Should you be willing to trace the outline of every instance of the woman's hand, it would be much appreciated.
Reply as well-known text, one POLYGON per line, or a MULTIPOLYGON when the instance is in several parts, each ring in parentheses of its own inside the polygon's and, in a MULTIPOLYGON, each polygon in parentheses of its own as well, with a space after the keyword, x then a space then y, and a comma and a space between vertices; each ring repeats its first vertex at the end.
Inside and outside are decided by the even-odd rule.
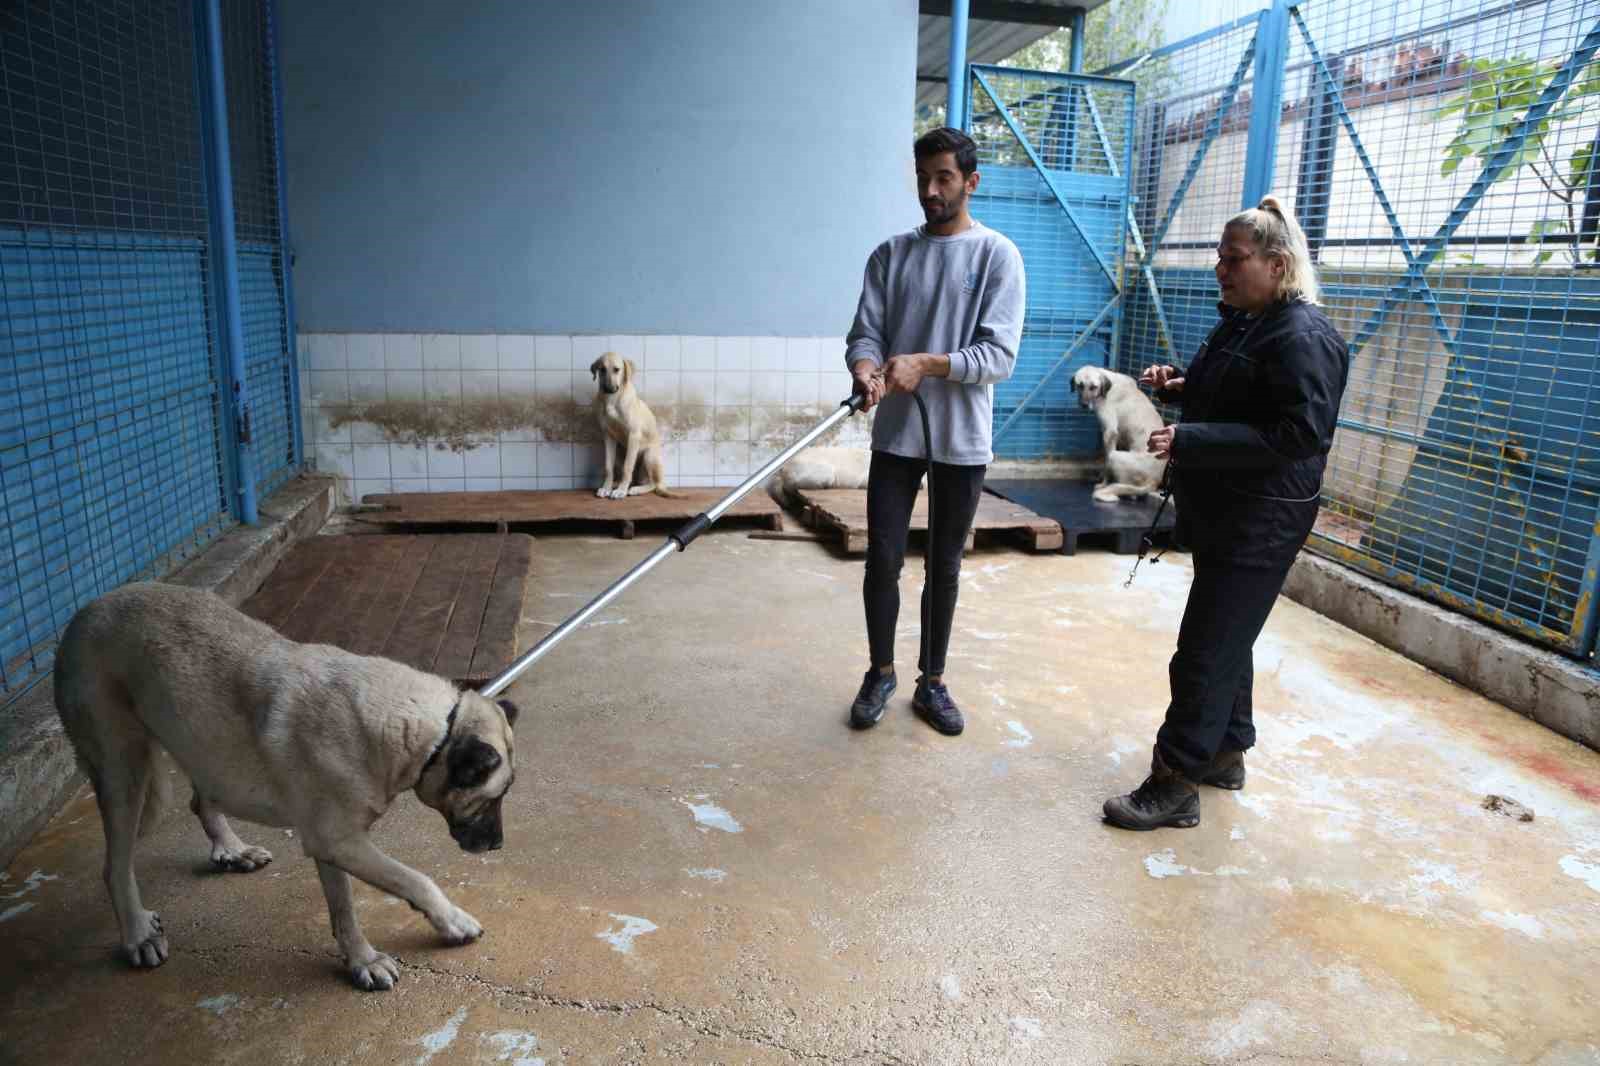
POLYGON ((1185 378, 1179 374, 1178 368, 1168 365, 1155 365, 1145 369, 1140 376, 1139 382, 1158 390, 1182 391, 1185 378))
POLYGON ((1171 425, 1153 432, 1148 439, 1148 450, 1159 458, 1170 458, 1177 426, 1171 425))

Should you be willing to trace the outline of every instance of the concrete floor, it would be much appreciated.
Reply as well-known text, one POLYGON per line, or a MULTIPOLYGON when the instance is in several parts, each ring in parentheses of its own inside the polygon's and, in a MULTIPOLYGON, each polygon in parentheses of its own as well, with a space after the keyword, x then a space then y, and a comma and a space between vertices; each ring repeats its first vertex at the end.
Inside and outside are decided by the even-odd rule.
MULTIPOLYGON (((1128 559, 1092 552, 1070 558, 981 549, 967 563, 949 682, 969 714, 966 735, 947 740, 914 719, 907 704, 917 636, 904 628, 902 690, 878 729, 854 734, 843 723, 865 657, 857 562, 815 544, 761 541, 719 531, 668 562, 520 681, 519 779, 507 803, 506 849, 480 858, 456 850, 438 816, 404 795, 379 828, 382 847, 432 876, 488 929, 480 943, 447 949, 405 905, 358 886, 367 935, 406 967, 396 991, 361 994, 343 980, 314 868, 283 829, 240 828, 278 860, 254 875, 211 873, 203 836, 186 810, 169 816, 138 853, 145 900, 162 913, 174 954, 160 970, 134 974, 116 956, 113 916, 99 879, 103 840, 92 798, 81 794, 7 871, 0 895, 0 1063, 795 1063, 1600 1063, 1600 756, 1475 696, 1288 601, 1281 601, 1257 650, 1259 734, 1244 793, 1205 790, 1200 828, 1131 835, 1100 824, 1101 799, 1139 783, 1166 695, 1165 673, 1189 577, 1182 557, 1150 567, 1124 592, 1128 559), (1485 793, 1507 794, 1537 812, 1529 824, 1481 808, 1485 793)), ((541 635, 659 542, 577 537, 540 539, 526 636, 541 635)), ((904 583, 913 623, 920 557, 904 583)))

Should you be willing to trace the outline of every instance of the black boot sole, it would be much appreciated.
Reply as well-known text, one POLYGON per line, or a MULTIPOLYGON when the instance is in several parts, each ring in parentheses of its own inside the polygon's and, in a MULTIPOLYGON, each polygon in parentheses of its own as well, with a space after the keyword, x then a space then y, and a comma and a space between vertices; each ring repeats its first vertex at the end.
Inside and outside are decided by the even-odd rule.
POLYGON ((1103 815, 1103 822, 1114 827, 1131 831, 1148 831, 1165 828, 1193 828, 1198 826, 1200 821, 1199 815, 1187 815, 1155 823, 1129 823, 1103 815))

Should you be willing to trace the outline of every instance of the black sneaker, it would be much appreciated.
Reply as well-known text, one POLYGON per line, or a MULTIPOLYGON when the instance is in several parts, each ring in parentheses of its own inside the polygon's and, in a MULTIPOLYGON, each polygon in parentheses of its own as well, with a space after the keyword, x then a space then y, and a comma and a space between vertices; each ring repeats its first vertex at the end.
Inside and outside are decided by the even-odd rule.
POLYGON ((912 705, 915 713, 936 730, 945 735, 953 736, 961 734, 964 728, 964 718, 942 682, 931 682, 919 677, 913 696, 912 705))
POLYGON ((886 675, 874 668, 867 671, 857 695, 850 708, 850 725, 856 729, 870 728, 883 717, 888 700, 897 689, 897 678, 893 672, 886 675))

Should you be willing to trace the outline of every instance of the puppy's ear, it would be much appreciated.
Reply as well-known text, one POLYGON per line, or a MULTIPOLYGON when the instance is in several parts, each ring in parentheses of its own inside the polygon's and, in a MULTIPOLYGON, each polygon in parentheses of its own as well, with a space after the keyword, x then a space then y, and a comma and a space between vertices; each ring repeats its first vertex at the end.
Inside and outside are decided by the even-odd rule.
POLYGON ((591 363, 590 370, 592 379, 596 379, 602 366, 604 357, 597 358, 591 363))
POLYGON ((481 786, 501 763, 501 756, 495 748, 474 736, 451 747, 448 758, 448 786, 453 789, 471 789, 481 786))
POLYGON ((630 384, 633 382, 637 369, 634 363, 630 358, 623 361, 623 384, 630 384))
POLYGON ((508 699, 501 699, 496 702, 505 714, 508 724, 515 724, 519 713, 519 708, 508 699))

